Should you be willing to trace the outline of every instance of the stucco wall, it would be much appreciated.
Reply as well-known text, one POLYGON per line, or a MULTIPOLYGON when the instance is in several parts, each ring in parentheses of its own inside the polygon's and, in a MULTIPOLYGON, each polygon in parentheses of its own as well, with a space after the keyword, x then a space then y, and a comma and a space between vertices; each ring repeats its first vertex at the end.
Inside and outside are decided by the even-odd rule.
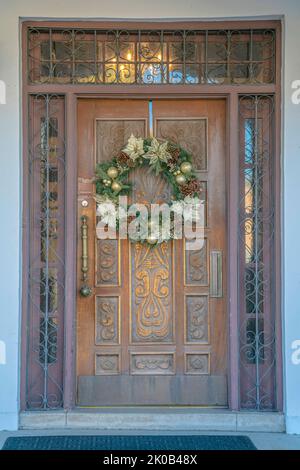
POLYGON ((0 357, 0 429, 17 429, 18 406, 20 301, 21 252, 20 247, 21 217, 21 200, 20 115, 19 18, 59 18, 162 19, 250 19, 260 17, 275 18, 284 17, 284 99, 283 110, 284 132, 283 148, 284 212, 284 264, 283 268, 284 300, 285 402, 288 432, 300 432, 300 364, 292 360, 292 343, 300 338, 300 304, 299 300, 300 284, 300 255, 298 250, 300 229, 300 219, 297 203, 299 199, 300 149, 300 104, 293 104, 291 98, 292 92, 291 83, 300 77, 299 33, 300 29, 300 4, 299 0, 225 0, 108 0, 53 0, 49 1, 31 0, 0 0, 0 80, 4 80, 7 86, 6 104, 0 104, 0 209, 1 219, 0 242, 0 339, 1 349, 6 349, 6 357, 0 357))

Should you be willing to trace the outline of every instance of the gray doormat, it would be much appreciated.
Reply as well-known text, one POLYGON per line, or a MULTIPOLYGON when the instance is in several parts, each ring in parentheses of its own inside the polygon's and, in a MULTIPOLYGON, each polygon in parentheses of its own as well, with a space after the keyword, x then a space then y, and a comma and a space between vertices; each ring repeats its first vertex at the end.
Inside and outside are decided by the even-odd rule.
POLYGON ((3 450, 255 450, 256 448, 250 439, 246 436, 200 435, 178 436, 155 435, 139 436, 101 436, 35 436, 9 437, 4 444, 3 450))

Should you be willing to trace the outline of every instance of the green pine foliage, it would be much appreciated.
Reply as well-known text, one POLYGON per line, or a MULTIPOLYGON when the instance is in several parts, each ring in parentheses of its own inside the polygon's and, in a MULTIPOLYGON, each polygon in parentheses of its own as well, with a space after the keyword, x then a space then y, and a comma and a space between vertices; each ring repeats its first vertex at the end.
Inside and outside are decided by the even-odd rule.
MULTIPOLYGON (((134 162, 134 166, 130 167, 119 163, 116 157, 113 157, 110 161, 99 164, 99 162, 96 166, 95 176, 96 190, 97 195, 106 196, 111 199, 114 200, 120 195, 130 194, 133 185, 128 181, 128 177, 131 170, 137 167, 149 167, 149 171, 154 171, 157 176, 161 174, 172 188, 173 195, 172 200, 180 200, 185 197, 180 190, 180 186, 176 181, 176 177, 173 173, 175 168, 170 168, 165 162, 158 159, 152 166, 148 159, 141 156, 138 160, 134 162), (119 174, 115 180, 110 180, 107 173, 108 168, 113 166, 119 169, 119 174), (112 182, 115 181, 121 184, 121 190, 118 192, 114 191, 111 187, 112 182), (106 179, 110 181, 110 185, 105 184, 106 179)), ((192 156, 184 149, 180 148, 179 156, 176 165, 176 169, 178 170, 183 162, 189 161, 188 162, 192 163, 192 156)), ((144 151, 147 152, 151 143, 151 138, 144 139, 144 151)), ((186 174, 187 181, 197 179, 195 172, 193 170, 187 175, 186 174)), ((170 145, 176 147, 175 143, 170 145)))

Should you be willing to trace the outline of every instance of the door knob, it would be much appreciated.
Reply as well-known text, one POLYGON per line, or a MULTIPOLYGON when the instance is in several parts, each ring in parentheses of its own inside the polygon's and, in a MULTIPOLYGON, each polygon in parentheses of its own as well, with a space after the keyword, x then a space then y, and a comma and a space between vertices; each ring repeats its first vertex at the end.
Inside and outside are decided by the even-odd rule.
POLYGON ((92 288, 87 285, 83 285, 80 289, 80 295, 83 297, 89 297, 92 293, 92 288))

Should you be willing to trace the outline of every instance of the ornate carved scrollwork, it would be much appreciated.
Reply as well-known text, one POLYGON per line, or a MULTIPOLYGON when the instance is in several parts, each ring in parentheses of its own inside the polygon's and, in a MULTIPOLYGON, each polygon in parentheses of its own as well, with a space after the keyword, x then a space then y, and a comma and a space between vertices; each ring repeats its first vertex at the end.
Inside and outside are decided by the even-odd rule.
POLYGON ((208 337, 208 299, 207 295, 187 295, 186 298, 186 338, 188 342, 196 342, 207 343, 209 338, 208 337))
POLYGON ((111 344, 119 344, 119 297, 108 297, 96 296, 96 345, 111 344))
POLYGON ((207 249, 207 241, 205 238, 204 243, 202 248, 198 250, 185 251, 185 281, 187 285, 192 285, 207 286, 208 282, 207 249))
POLYGON ((134 265, 133 298, 134 303, 133 308, 134 315, 133 320, 133 340, 138 342, 151 341, 171 341, 173 334, 172 301, 172 289, 171 281, 172 277, 171 268, 171 243, 162 243, 156 247, 152 248, 144 244, 135 244, 133 260, 134 265))
POLYGON ((97 353, 95 359, 95 374, 98 375, 115 375, 119 373, 119 355, 117 354, 103 354, 97 353))
POLYGON ((166 374, 174 372, 174 359, 173 354, 168 354, 164 353, 162 354, 132 354, 131 359, 131 374, 142 374, 144 375, 149 374, 166 374))
POLYGON ((209 374, 209 355, 205 353, 203 354, 196 354, 188 353, 186 356, 186 373, 199 375, 202 374, 209 374))
POLYGON ((203 117, 198 119, 159 119, 157 122, 157 136, 162 139, 169 140, 177 144, 188 151, 192 155, 194 168, 197 170, 205 171, 207 168, 207 120, 203 117))
POLYGON ((119 283, 120 268, 119 263, 119 240, 108 240, 97 240, 97 259, 96 280, 98 286, 105 285, 113 285, 117 286, 119 283))

